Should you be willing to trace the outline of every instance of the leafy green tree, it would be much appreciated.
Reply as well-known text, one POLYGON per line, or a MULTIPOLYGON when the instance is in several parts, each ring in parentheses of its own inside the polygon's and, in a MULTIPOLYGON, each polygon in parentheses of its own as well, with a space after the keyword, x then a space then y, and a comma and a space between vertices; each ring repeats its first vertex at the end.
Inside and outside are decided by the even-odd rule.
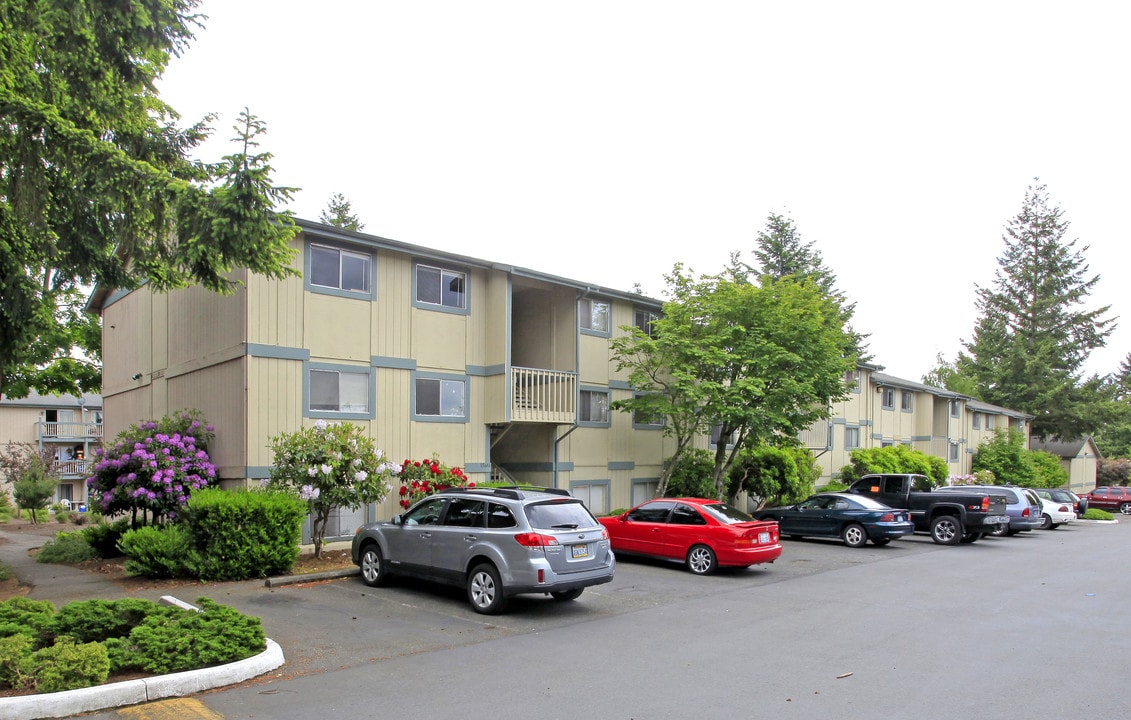
POLYGON ((740 492, 745 491, 759 499, 759 507, 787 505, 802 501, 811 494, 821 470, 816 466, 812 453, 806 448, 783 448, 767 446, 742 450, 730 470, 730 492, 733 498, 740 492))
POLYGON ((1098 402, 1100 407, 1107 410, 1106 416, 1094 423, 1094 439, 1103 456, 1111 458, 1131 458, 1131 353, 1122 362, 1117 372, 1108 379, 1104 386, 1104 391, 1098 402))
POLYGON ((949 476, 949 469, 944 459, 901 445, 896 445, 880 448, 860 448, 850 452, 850 463, 841 469, 840 478, 843 483, 850 484, 864 475, 878 473, 913 473, 927 476, 935 486, 944 484, 949 476))
POLYGON ((375 447, 373 439, 364 434, 360 427, 351 423, 329 424, 319 419, 314 426, 276 436, 271 439, 274 459, 269 486, 285 489, 295 493, 306 502, 313 519, 312 540, 316 557, 321 557, 327 523, 334 509, 345 507, 355 510, 365 504, 383 501, 389 491, 391 477, 401 472, 401 467, 384 459, 384 453, 375 447))
POLYGON ((670 467, 670 479, 664 492, 657 492, 658 497, 713 497, 715 490, 711 475, 713 468, 713 458, 710 452, 701 448, 689 448, 677 459, 671 458, 664 464, 670 467))
POLYGON ((943 388, 963 395, 974 396, 977 391, 976 384, 973 378, 963 375, 955 363, 945 360, 940 352, 936 356, 936 366, 922 377, 922 382, 933 387, 943 388))
POLYGON ((1038 476, 1032 457, 1033 453, 1024 447, 1024 435, 1016 429, 997 428, 994 432, 993 438, 984 442, 979 446, 972 459, 972 467, 973 471, 988 470, 993 473, 995 484, 1008 484, 1029 487, 1037 486, 1038 476))
POLYGON ((13 484, 13 498, 18 508, 29 511, 29 515, 33 524, 38 523, 38 512, 47 506, 48 501, 54 494, 59 479, 50 474, 48 466, 37 456, 26 468, 22 476, 13 484))
POLYGON ((1106 318, 1110 305, 1091 310, 1082 309, 1100 276, 1090 274, 1084 255, 1087 246, 1077 249, 1075 240, 1066 240, 1069 225, 1059 207, 1051 206, 1044 184, 1029 187, 1021 211, 1009 222, 1004 235, 1005 246, 992 286, 977 288, 979 316, 972 339, 956 362, 960 374, 974 379, 979 399, 1033 415, 1031 433, 1037 437, 1072 439, 1087 433, 1091 411, 1087 404, 1092 397, 1081 385, 1082 366, 1092 349, 1103 347, 1114 327, 1113 320, 1106 318))
POLYGON ((1097 463, 1096 486, 1108 485, 1112 486, 1117 485, 1126 486, 1131 480, 1131 459, 1121 458, 1106 459, 1100 458, 1097 463))
POLYGON ((340 193, 335 193, 330 199, 326 208, 321 212, 320 219, 322 223, 352 231, 361 231, 365 226, 357 215, 352 213, 351 203, 340 193))
POLYGON ((270 154, 255 151, 265 126, 245 110, 236 127, 238 149, 218 162, 200 162, 189 155, 209 134, 212 115, 182 130, 176 111, 159 99, 155 84, 173 55, 184 52, 201 17, 192 13, 199 0, 134 0, 128 4, 61 0, 0 0, 0 225, 0 394, 22 398, 31 390, 77 393, 100 389, 97 319, 82 316, 80 298, 89 286, 129 289, 144 283, 159 292, 198 283, 221 293, 234 288, 228 272, 237 266, 274 279, 296 274, 290 240, 298 230, 287 215, 274 209, 289 199, 293 190, 271 184, 270 154))
POLYGON ((1060 460, 1057 456, 1046 451, 1030 451, 1030 460, 1034 473, 1034 487, 1045 488, 1057 488, 1067 485, 1069 478, 1068 471, 1061 465, 1060 460))
POLYGON ((720 501, 725 496, 729 469, 739 448, 748 445, 773 445, 795 437, 813 422, 828 415, 830 402, 845 395, 844 373, 856 366, 853 336, 845 330, 841 307, 809 278, 798 281, 790 277, 779 280, 764 276, 757 285, 740 278, 721 276, 690 277, 679 264, 667 278, 669 300, 651 331, 669 354, 663 361, 664 392, 652 393, 656 385, 635 388, 640 394, 615 406, 626 411, 658 414, 662 407, 670 420, 677 411, 685 428, 716 428, 714 494, 720 501))

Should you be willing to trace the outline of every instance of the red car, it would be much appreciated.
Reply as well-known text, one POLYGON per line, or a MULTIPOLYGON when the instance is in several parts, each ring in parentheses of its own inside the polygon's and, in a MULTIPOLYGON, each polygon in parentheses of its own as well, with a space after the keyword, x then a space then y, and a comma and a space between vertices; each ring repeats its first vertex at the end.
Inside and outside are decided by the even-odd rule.
POLYGON ((1082 497, 1087 500, 1087 506, 1112 511, 1116 510, 1126 515, 1131 515, 1131 488, 1122 486, 1100 486, 1082 497))
POLYGON ((659 498, 644 503, 618 516, 600 517, 599 521, 607 529, 614 553, 655 557, 683 562, 689 571, 698 575, 712 574, 718 567, 748 567, 755 564, 773 562, 782 552, 777 522, 758 520, 724 503, 704 498, 659 498))

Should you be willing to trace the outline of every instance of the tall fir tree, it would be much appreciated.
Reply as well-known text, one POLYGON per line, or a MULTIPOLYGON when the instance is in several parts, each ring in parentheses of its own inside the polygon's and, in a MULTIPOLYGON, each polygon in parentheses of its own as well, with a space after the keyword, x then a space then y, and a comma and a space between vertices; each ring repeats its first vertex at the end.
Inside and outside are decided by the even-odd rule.
POLYGON ((356 214, 353 214, 350 201, 341 193, 334 193, 328 202, 327 206, 320 215, 320 222, 326 224, 352 231, 361 231, 365 226, 356 214))
POLYGON ((1092 416, 1087 384, 1082 379, 1082 367, 1092 350, 1102 347, 1115 327, 1114 319, 1106 318, 1110 305, 1091 310, 1082 308, 1100 276, 1090 274, 1084 255, 1088 247, 1076 248, 1076 240, 1065 239, 1069 226, 1060 208, 1050 205, 1046 185, 1036 184, 1028 188, 1021 211, 1008 223, 1003 237, 1005 247, 991 287, 977 287, 977 307, 981 315, 956 364, 960 372, 974 380, 978 396, 984 401, 1033 415, 1031 434, 1044 438, 1074 439, 1089 433, 1092 416))

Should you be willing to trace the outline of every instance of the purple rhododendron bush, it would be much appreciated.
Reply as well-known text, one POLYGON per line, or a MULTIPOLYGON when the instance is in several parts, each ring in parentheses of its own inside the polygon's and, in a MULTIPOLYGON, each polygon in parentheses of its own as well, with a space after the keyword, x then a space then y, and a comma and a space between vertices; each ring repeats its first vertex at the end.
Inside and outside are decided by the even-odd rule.
POLYGON ((216 466, 211 462, 207 449, 214 436, 213 428, 201 419, 199 411, 189 410, 154 421, 147 421, 132 426, 118 435, 113 444, 95 451, 94 475, 87 480, 90 500, 105 516, 130 513, 132 525, 175 519, 193 491, 207 487, 216 480, 216 466))

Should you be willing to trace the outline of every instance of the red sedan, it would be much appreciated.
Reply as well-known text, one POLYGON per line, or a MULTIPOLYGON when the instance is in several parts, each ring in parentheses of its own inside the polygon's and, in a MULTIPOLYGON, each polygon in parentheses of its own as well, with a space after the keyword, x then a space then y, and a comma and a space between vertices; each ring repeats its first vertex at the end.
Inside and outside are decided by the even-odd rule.
POLYGON ((698 575, 709 575, 719 567, 747 567, 760 563, 773 562, 782 552, 777 522, 756 520, 749 515, 719 501, 701 498, 659 498, 644 503, 618 516, 600 517, 599 521, 608 531, 614 552, 675 560, 684 563, 689 571, 698 575))

